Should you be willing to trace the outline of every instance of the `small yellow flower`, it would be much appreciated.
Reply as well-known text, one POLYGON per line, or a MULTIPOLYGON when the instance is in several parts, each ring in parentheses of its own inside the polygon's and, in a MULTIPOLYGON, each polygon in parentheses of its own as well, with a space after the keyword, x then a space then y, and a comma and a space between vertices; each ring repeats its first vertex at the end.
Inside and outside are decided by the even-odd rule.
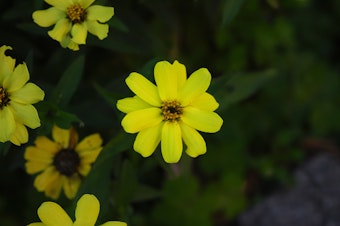
POLYGON ((13 49, 8 46, 1 46, 0 49, 0 142, 4 142, 9 141, 18 146, 24 143, 28 142, 28 132, 25 126, 34 129, 40 126, 40 121, 37 110, 31 105, 44 99, 44 92, 39 87, 32 83, 28 83, 29 77, 29 72, 25 63, 20 64, 15 67, 15 59, 5 55, 5 51, 13 49))
POLYGON ((35 179, 34 185, 40 192, 44 191, 46 196, 56 199, 58 198, 62 189, 64 190, 66 197, 70 199, 74 198, 78 190, 82 180, 89 172, 91 168, 91 164, 95 161, 102 149, 102 140, 99 134, 93 134, 86 137, 78 143, 78 135, 72 126, 68 131, 55 126, 53 126, 52 133, 53 141, 44 136, 39 136, 35 141, 35 146, 31 146, 27 147, 24 156, 27 161, 25 165, 27 173, 34 174, 41 172, 35 179))
POLYGON ((138 133, 134 143, 134 150, 138 152, 144 157, 148 157, 153 153, 160 142, 162 155, 164 159, 167 163, 175 163, 179 161, 181 157, 183 147, 182 138, 186 146, 186 153, 193 158, 206 152, 206 144, 204 140, 197 130, 210 133, 219 131, 223 123, 222 118, 214 112, 219 106, 214 97, 206 92, 211 82, 211 76, 209 72, 206 68, 202 68, 196 71, 187 79, 186 69, 184 65, 176 61, 172 64, 166 61, 161 61, 156 64, 154 70, 154 75, 157 86, 138 73, 134 72, 127 77, 126 82, 128 86, 137 96, 122 99, 117 102, 117 108, 121 111, 128 114, 122 119, 122 125, 125 131, 129 133, 138 133))
MULTIPOLYGON (((42 203, 37 212, 41 222, 32 223, 27 226, 94 226, 97 220, 99 214, 100 208, 100 204, 98 200, 94 195, 89 194, 85 194, 78 200, 75 212, 75 222, 73 222, 66 212, 62 208, 61 206, 54 202, 50 202, 50 201, 42 203)), ((127 226, 126 222, 114 221, 108 221, 100 226, 127 226)))
POLYGON ((108 24, 102 24, 111 19, 114 14, 114 7, 109 7, 91 4, 96 0, 45 0, 45 2, 53 6, 45 10, 39 10, 34 12, 32 16, 35 23, 42 27, 49 27, 54 25, 54 28, 48 32, 49 36, 60 43, 65 48, 69 48, 73 50, 79 50, 79 44, 86 44, 87 32, 89 32, 96 36, 101 40, 107 37, 109 28, 108 24))

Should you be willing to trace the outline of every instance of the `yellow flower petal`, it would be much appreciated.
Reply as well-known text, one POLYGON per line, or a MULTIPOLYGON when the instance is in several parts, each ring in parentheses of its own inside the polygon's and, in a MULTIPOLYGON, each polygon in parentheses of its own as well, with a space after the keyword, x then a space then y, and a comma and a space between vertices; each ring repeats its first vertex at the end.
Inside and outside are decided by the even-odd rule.
POLYGON ((165 122, 162 129, 161 142, 161 150, 164 161, 168 163, 177 163, 180 159, 182 154, 183 144, 182 145, 181 129, 178 123, 174 122, 165 122))
POLYGON ((223 123, 223 119, 217 114, 215 112, 205 111, 196 108, 190 107, 185 107, 183 113, 181 117, 181 120, 189 126, 200 131, 204 132, 213 133, 219 131, 223 123))
POLYGON ((8 75, 4 81, 4 87, 8 93, 11 93, 23 87, 25 84, 29 79, 29 74, 28 69, 25 63, 17 65, 17 66, 14 70, 13 74, 9 76, 8 75))
POLYGON ((98 133, 94 134, 93 134, 86 137, 79 143, 77 145, 75 148, 76 151, 78 151, 78 153, 85 151, 93 150, 94 149, 99 148, 102 144, 102 139, 98 133))
POLYGON ((12 112, 15 118, 15 120, 33 129, 34 129, 40 126, 40 121, 37 110, 31 105, 25 105, 14 102, 11 102, 11 103, 8 107, 12 112))
POLYGON ((65 10, 74 3, 73 2, 72 0, 45 0, 45 2, 63 11, 67 11, 65 10))
POLYGON ((48 32, 48 34, 51 38, 60 42, 61 42, 66 35, 70 32, 72 25, 68 19, 64 18, 64 19, 59 20, 55 25, 53 29, 48 32))
POLYGON ((166 101, 173 100, 177 99, 177 93, 178 87, 177 76, 172 65, 169 62, 165 61, 161 61, 156 64, 154 70, 154 75, 155 79, 158 89, 160 98, 162 101, 166 101))
POLYGON ((38 10, 33 13, 32 16, 35 23, 42 27, 47 27, 51 26, 56 23, 57 23, 57 21, 63 18, 66 18, 66 12, 54 7, 51 7, 45 10, 38 10))
POLYGON ((27 226, 47 226, 45 224, 37 222, 38 223, 32 223, 27 226))
POLYGON ((121 123, 125 131, 129 133, 135 133, 147 128, 155 126, 163 120, 163 118, 161 115, 161 109, 157 108, 146 108, 148 109, 144 109, 128 113, 123 119, 121 123))
POLYGON ((58 152, 62 148, 59 144, 52 141, 46 137, 44 136, 38 136, 35 141, 35 144, 37 148, 43 150, 52 154, 54 154, 58 152))
POLYGON ((51 166, 49 167, 35 178, 34 185, 37 189, 40 192, 45 190, 48 185, 54 181, 59 177, 59 173, 56 170, 54 166, 51 166))
POLYGON ((81 6, 85 8, 85 9, 89 7, 95 0, 79 0, 79 2, 81 5, 81 6))
POLYGON ((122 99, 117 101, 117 105, 116 105, 119 110, 125 113, 129 113, 130 112, 147 108, 149 108, 152 106, 141 99, 137 96, 133 96, 135 97, 130 97, 122 99))
POLYGON ((184 123, 182 123, 180 124, 182 135, 183 140, 187 147, 186 153, 190 156, 192 157, 196 157, 205 153, 206 153, 206 144, 202 136, 194 129, 188 126, 184 123))
POLYGON ((68 33, 68 35, 64 36, 61 42, 60 43, 63 48, 68 48, 74 51, 80 50, 79 49, 79 45, 73 41, 72 42, 71 37, 68 33))
POLYGON ((126 226, 128 225, 124 222, 116 221, 111 221, 107 222, 99 226, 126 226))
POLYGON ((208 88, 210 84, 211 80, 211 76, 209 71, 205 68, 201 68, 193 73, 188 79, 182 88, 179 93, 179 101, 181 102, 182 106, 185 106, 189 104, 197 97, 203 94, 208 88))
POLYGON ((72 40, 74 42, 78 44, 86 44, 87 32, 87 28, 85 23, 77 23, 73 25, 71 30, 72 40))
POLYGON ((133 147, 135 151, 139 153, 144 157, 149 157, 155 150, 159 143, 161 139, 161 134, 163 123, 159 123, 158 125, 140 131, 137 135, 133 147))
POLYGON ((93 5, 95 6, 91 6, 86 10, 87 12, 87 20, 91 20, 98 21, 102 23, 106 22, 111 19, 114 14, 114 8, 112 7, 103 6, 97 5, 93 5))
POLYGON ((12 47, 8 46, 1 46, 0 49, 0 60, 1 64, 0 71, 0 84, 3 84, 4 81, 7 77, 8 76, 12 74, 15 66, 15 59, 14 59, 11 57, 5 55, 6 50, 12 50, 12 47))
POLYGON ((178 89, 179 88, 181 88, 185 83, 187 78, 187 74, 185 65, 184 65, 180 63, 176 60, 177 61, 174 61, 173 65, 174 71, 177 76, 178 89))
POLYGON ((87 176, 91 169, 91 165, 90 164, 86 164, 82 163, 78 168, 78 172, 83 176, 87 176))
POLYGON ((53 179, 55 180, 51 180, 50 183, 47 184, 44 191, 45 195, 45 196, 49 197, 53 199, 58 199, 60 195, 62 188, 63 185, 65 180, 66 180, 66 177, 62 175, 58 174, 58 176, 53 179))
POLYGON ((44 91, 41 89, 36 85, 32 83, 27 83, 20 89, 12 93, 10 97, 11 101, 14 101, 18 103, 25 104, 33 104, 38 102, 44 99, 44 91))
POLYGON ((68 48, 74 51, 78 51, 79 49, 79 45, 76 43, 72 41, 71 40, 67 46, 67 48, 68 48))
POLYGON ((99 214, 100 205, 98 200, 94 195, 86 194, 81 197, 77 203, 76 211, 75 213, 76 221, 75 221, 73 226, 94 226, 97 220, 97 218, 99 214))
POLYGON ((135 72, 133 72, 125 79, 126 83, 132 92, 133 92, 140 98, 151 105, 159 107, 161 106, 161 100, 159 96, 157 87, 143 76, 135 72))
POLYGON ((25 152, 24 157, 26 160, 30 160, 35 162, 52 163, 53 161, 54 156, 52 153, 48 152, 45 151, 38 148, 34 146, 30 146, 28 147, 27 147, 25 152))
POLYGON ((28 142, 28 132, 26 128, 23 124, 17 122, 15 132, 11 135, 10 140, 12 143, 18 146, 20 146, 20 145, 28 142))
POLYGON ((87 26, 88 31, 92 34, 96 36, 101 40, 105 39, 108 35, 109 30, 109 26, 106 24, 102 24, 95 21, 89 20, 91 21, 85 21, 85 22, 87 26))
POLYGON ((1 127, 0 132, 0 142, 4 142, 9 141, 12 135, 15 131, 16 127, 16 122, 15 122, 13 114, 8 107, 4 107, 1 111, 0 109, 0 123, 1 127))
POLYGON ((63 209, 57 204, 53 202, 45 202, 39 207, 38 212, 38 214, 41 221, 47 226, 71 226, 74 224, 73 223, 71 219, 63 209))
POLYGON ((33 161, 29 161, 25 163, 26 172, 29 174, 35 174, 46 169, 50 164, 50 163, 33 161))
POLYGON ((64 181, 63 186, 64 192, 67 198, 69 199, 73 199, 77 193, 79 189, 81 182, 81 180, 78 175, 77 176, 76 174, 71 177, 69 177, 64 181))
POLYGON ((85 164, 89 164, 94 163, 102 149, 101 147, 99 148, 86 151, 80 152, 79 155, 81 159, 81 163, 82 165, 85 164))
POLYGON ((56 126, 53 126, 52 132, 52 136, 55 141, 63 148, 68 148, 70 139, 70 130, 66 129, 62 129, 56 126))
POLYGON ((219 105, 213 96, 208 93, 204 92, 206 93, 204 93, 193 100, 190 105, 196 108, 207 111, 215 111, 219 106, 219 105))
POLYGON ((75 127, 71 127, 69 130, 69 142, 68 147, 69 149, 73 149, 74 150, 78 143, 79 137, 77 131, 73 128, 75 127))

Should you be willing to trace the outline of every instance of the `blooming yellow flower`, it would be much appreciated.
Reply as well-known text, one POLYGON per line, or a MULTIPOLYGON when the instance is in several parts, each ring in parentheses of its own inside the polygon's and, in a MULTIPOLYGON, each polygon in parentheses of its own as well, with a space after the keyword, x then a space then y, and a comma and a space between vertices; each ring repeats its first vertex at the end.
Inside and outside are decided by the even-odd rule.
MULTIPOLYGON (((75 222, 73 222, 66 212, 62 208, 61 206, 54 202, 50 202, 50 201, 42 203, 37 212, 41 222, 32 223, 27 226, 94 226, 97 220, 98 215, 100 210, 100 204, 97 198, 93 195, 85 194, 78 200, 75 212, 75 222)), ((123 222, 117 221, 108 221, 100 226, 127 226, 127 224, 123 222)))
POLYGON ((193 158, 206 152, 206 143, 200 134, 197 130, 210 133, 217 132, 223 124, 222 118, 214 112, 219 106, 214 97, 206 92, 211 82, 211 77, 210 73, 206 68, 202 68, 196 71, 187 79, 186 69, 184 65, 176 61, 172 64, 166 61, 161 61, 156 64, 154 70, 154 76, 157 86, 138 73, 134 72, 129 75, 125 81, 128 86, 136 96, 119 100, 116 107, 121 111, 128 114, 123 119, 121 123, 125 131, 129 133, 138 133, 134 143, 134 150, 138 152, 144 157, 150 156, 154 151, 160 142, 162 155, 165 161, 169 163, 177 163, 181 157, 183 147, 182 138, 186 146, 186 153, 193 158))
POLYGON ((52 133, 53 141, 44 136, 39 136, 35 141, 35 146, 31 146, 27 147, 24 156, 27 161, 25 164, 27 173, 34 174, 41 172, 35 179, 34 185, 40 192, 44 191, 46 196, 56 199, 58 198, 62 189, 64 190, 66 197, 70 199, 74 198, 78 190, 82 180, 89 172, 91 168, 91 164, 95 161, 102 149, 102 140, 99 134, 93 134, 86 137, 78 143, 78 135, 72 126, 69 130, 68 130, 53 126, 52 133))
POLYGON ((28 142, 28 132, 25 126, 33 129, 40 126, 40 121, 37 110, 31 105, 44 99, 44 92, 39 87, 32 83, 27 83, 29 79, 29 72, 25 63, 20 64, 15 67, 15 59, 5 55, 5 51, 13 49, 8 46, 1 46, 0 49, 0 126, 0 142, 4 142, 9 141, 18 146, 24 143, 28 142))
POLYGON ((45 2, 53 6, 45 10, 39 10, 34 12, 32 16, 35 23, 42 27, 49 27, 55 24, 54 28, 48 32, 49 36, 60 43, 65 48, 67 47, 73 50, 79 50, 79 44, 86 44, 87 32, 89 32, 96 36, 101 40, 107 37, 109 28, 108 24, 103 24, 112 18, 114 11, 114 7, 109 7, 91 4, 96 0, 45 0, 45 2))

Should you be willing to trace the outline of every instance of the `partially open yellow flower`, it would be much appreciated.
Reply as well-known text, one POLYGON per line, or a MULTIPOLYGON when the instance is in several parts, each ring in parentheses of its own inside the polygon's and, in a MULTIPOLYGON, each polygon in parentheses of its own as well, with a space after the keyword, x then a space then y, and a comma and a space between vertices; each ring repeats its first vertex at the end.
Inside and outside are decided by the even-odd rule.
MULTIPOLYGON (((41 222, 32 223, 27 226, 94 226, 97 220, 99 214, 100 208, 100 204, 98 200, 94 195, 89 194, 85 194, 78 200, 75 212, 75 221, 73 222, 66 212, 62 208, 61 206, 54 202, 50 202, 50 201, 42 203, 37 212, 41 222)), ((114 221, 108 221, 100 226, 127 226, 126 222, 114 221)))
POLYGON ((24 156, 27 161, 25 165, 27 173, 34 174, 41 172, 35 179, 34 185, 40 192, 44 191, 46 196, 47 196, 57 200, 63 188, 66 197, 70 199, 74 198, 78 190, 82 180, 89 172, 91 168, 91 164, 95 161, 102 149, 102 140, 99 134, 93 134, 86 137, 78 143, 78 135, 72 126, 68 131, 55 126, 53 126, 52 133, 53 141, 44 136, 39 136, 35 141, 35 146, 31 146, 27 147, 24 156))
POLYGON ((28 83, 29 77, 29 72, 25 63, 20 64, 15 67, 15 59, 5 55, 5 51, 13 49, 8 46, 1 46, 0 49, 0 142, 4 142, 9 141, 16 145, 20 145, 24 143, 28 142, 28 132, 25 126, 34 129, 40 126, 40 121, 37 110, 35 108, 32 104, 39 102, 44 99, 44 92, 39 87, 32 83, 28 83))
POLYGON ((134 150, 138 152, 144 157, 149 157, 153 152, 161 141, 161 150, 164 160, 169 163, 177 163, 181 158, 183 146, 182 139, 186 145, 186 153, 193 158, 206 152, 206 144, 204 140, 197 130, 210 133, 219 131, 223 123, 222 118, 214 112, 219 106, 214 97, 206 92, 210 84, 211 76, 209 72, 206 68, 202 68, 196 71, 187 79, 186 69, 184 65, 176 61, 172 64, 166 61, 161 61, 156 64, 154 70, 154 75, 157 86, 152 83, 141 75, 135 72, 131 73, 126 80, 126 83, 136 96, 123 99, 117 102, 117 108, 121 111, 128 114, 122 119, 122 125, 125 131, 129 133, 138 133, 134 145, 134 150))
POLYGON ((69 48, 73 50, 79 50, 79 44, 86 44, 87 32, 89 32, 97 37, 101 40, 107 37, 109 28, 108 24, 102 24, 111 19, 114 14, 114 7, 109 7, 91 4, 96 0, 45 0, 45 2, 53 6, 45 10, 39 10, 34 12, 32 16, 35 23, 42 27, 49 27, 54 25, 54 28, 48 32, 49 36, 60 43, 65 48, 69 48))

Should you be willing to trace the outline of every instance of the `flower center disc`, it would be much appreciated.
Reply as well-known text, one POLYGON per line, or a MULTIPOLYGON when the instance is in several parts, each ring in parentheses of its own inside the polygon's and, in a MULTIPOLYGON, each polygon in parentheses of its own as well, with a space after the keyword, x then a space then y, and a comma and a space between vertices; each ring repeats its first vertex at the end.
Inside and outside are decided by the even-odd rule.
POLYGON ((86 12, 84 8, 79 4, 75 4, 67 8, 67 14, 68 18, 72 21, 73 24, 77 23, 81 23, 81 22, 85 21, 86 16, 86 12))
POLYGON ((63 149, 55 155, 53 162, 53 164, 60 173, 66 176, 72 176, 77 170, 80 163, 80 158, 77 152, 76 152, 72 149, 63 149))
POLYGON ((4 88, 2 87, 0 87, 0 109, 1 109, 8 104, 10 100, 8 94, 4 88))
POLYGON ((165 121, 169 121, 174 122, 172 121, 177 121, 179 120, 181 115, 183 111, 182 110, 183 108, 178 101, 174 100, 175 101, 170 101, 164 102, 161 108, 162 110, 163 120, 165 121))

